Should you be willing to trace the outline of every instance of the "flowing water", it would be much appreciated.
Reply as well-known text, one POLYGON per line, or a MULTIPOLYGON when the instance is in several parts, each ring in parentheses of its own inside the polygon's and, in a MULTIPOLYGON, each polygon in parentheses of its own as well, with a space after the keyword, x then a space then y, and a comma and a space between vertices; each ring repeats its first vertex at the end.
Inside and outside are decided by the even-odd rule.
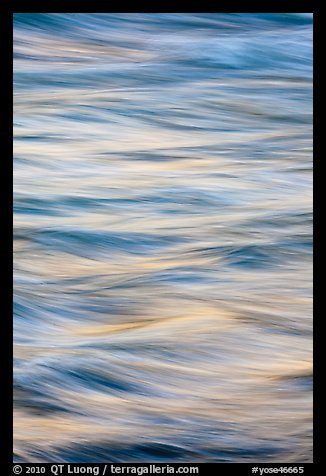
POLYGON ((312 14, 127 14, 16 14, 14 21, 14 460, 23 462, 312 462, 312 14))

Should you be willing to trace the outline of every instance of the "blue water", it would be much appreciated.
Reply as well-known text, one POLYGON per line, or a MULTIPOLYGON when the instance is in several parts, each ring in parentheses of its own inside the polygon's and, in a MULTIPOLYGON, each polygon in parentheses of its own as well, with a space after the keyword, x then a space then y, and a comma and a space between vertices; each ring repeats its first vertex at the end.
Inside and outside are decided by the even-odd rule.
POLYGON ((14 21, 14 461, 19 462, 312 462, 312 14, 127 14, 16 14, 14 21))

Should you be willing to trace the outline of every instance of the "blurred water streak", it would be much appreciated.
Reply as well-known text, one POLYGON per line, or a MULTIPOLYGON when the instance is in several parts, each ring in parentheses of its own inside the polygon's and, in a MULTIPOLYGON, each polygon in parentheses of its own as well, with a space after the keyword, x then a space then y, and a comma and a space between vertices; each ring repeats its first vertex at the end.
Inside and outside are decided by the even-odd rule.
POLYGON ((14 456, 15 462, 185 462, 312 462, 312 44, 312 14, 178 14, 15 14, 14 27, 14 456))

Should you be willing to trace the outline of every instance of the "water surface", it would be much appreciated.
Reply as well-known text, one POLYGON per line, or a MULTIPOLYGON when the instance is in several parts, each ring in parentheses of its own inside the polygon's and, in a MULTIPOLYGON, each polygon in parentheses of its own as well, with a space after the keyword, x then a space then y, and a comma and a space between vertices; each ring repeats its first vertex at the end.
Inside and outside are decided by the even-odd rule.
POLYGON ((14 458, 16 462, 274 462, 303 463, 312 460, 312 14, 128 14, 15 14, 14 29, 14 458))

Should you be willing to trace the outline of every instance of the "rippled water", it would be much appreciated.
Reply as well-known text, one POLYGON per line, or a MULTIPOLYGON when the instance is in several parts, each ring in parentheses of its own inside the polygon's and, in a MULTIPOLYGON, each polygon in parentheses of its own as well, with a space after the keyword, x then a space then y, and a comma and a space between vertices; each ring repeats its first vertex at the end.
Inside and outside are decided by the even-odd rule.
POLYGON ((142 14, 15 14, 14 26, 14 461, 49 462, 312 462, 312 446, 312 14, 142 14))

